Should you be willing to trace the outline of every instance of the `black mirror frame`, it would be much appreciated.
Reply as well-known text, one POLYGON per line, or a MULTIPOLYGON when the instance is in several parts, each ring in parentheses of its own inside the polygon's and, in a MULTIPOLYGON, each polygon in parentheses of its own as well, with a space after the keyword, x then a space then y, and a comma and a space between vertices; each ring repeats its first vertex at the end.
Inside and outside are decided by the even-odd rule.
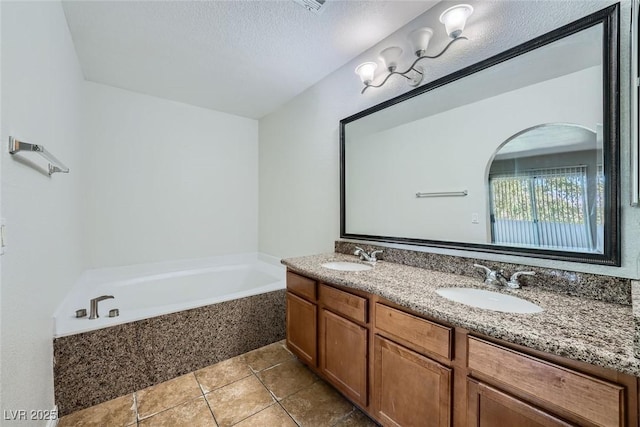
POLYGON ((620 55, 619 12, 620 5, 617 3, 606 8, 489 58, 419 87, 408 92, 355 114, 340 121, 340 238, 407 244, 539 258, 584 263, 617 266, 621 266, 620 193, 620 116, 619 59, 620 55), (603 131, 607 143, 603 149, 603 159, 605 178, 605 203, 604 246, 602 254, 596 254, 542 249, 420 239, 346 233, 345 219, 346 204, 345 195, 345 126, 349 123, 361 118, 488 68, 598 24, 603 24, 603 110, 604 116, 603 131))

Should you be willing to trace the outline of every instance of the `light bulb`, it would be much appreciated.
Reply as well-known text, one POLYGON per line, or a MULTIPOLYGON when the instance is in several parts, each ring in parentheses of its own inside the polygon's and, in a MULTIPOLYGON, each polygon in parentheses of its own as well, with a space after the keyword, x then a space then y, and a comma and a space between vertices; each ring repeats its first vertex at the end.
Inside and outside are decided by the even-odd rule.
POLYGON ((379 56, 385 66, 389 70, 387 71, 393 72, 397 68, 397 64, 398 60, 404 51, 399 47, 392 46, 381 51, 379 56))
POLYGON ((426 27, 420 28, 413 31, 408 35, 409 40, 414 50, 415 55, 419 57, 425 54, 429 44, 431 38, 433 34, 433 29, 426 27))
POLYGON ((359 65, 355 70, 356 74, 358 74, 365 85, 369 85, 373 80, 375 71, 377 68, 377 63, 373 62, 366 62, 359 65))
POLYGON ((473 12, 473 7, 467 4, 461 4, 449 8, 440 15, 440 22, 444 24, 448 35, 454 39, 460 36, 465 26, 467 19, 473 12))

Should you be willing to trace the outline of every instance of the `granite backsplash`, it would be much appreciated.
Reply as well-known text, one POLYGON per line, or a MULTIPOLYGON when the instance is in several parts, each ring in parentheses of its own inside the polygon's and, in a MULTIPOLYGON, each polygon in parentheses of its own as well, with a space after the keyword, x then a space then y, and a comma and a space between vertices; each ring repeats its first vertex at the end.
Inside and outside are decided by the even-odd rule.
POLYGON ((375 250, 383 250, 382 255, 378 256, 379 260, 415 267, 472 277, 482 280, 484 273, 473 265, 481 264, 493 269, 504 270, 505 274, 509 275, 517 271, 534 271, 536 276, 522 276, 519 281, 524 285, 530 285, 571 296, 583 297, 601 301, 628 305, 632 305, 631 279, 568 271, 559 269, 539 267, 477 259, 469 257, 464 257, 402 249, 393 248, 371 244, 358 243, 338 240, 335 244, 335 252, 345 254, 353 254, 356 246, 363 248, 368 252, 375 250))

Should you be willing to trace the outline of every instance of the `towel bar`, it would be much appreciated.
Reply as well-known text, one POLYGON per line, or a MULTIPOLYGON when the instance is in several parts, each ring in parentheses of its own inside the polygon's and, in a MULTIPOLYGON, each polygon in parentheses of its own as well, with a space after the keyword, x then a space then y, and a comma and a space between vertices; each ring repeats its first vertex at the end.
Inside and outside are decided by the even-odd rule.
POLYGON ((49 175, 57 172, 64 173, 69 173, 69 168, 67 167, 41 145, 27 143, 10 136, 9 139, 9 153, 13 155, 21 151, 36 152, 49 161, 48 169, 49 175))
POLYGON ((416 194, 416 198, 437 197, 444 197, 461 196, 465 196, 469 195, 467 190, 462 190, 464 191, 442 192, 417 192, 416 194))

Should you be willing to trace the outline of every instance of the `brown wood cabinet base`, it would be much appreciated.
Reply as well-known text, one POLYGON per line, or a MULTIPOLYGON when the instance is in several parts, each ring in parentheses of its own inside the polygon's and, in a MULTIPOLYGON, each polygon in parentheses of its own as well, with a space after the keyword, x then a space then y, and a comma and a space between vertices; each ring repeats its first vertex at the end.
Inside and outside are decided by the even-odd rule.
POLYGON ((323 283, 289 272, 287 276, 287 345, 309 368, 333 385, 346 397, 383 426, 406 427, 539 427, 575 426, 639 427, 640 381, 635 377, 473 333, 421 315, 377 296, 344 287, 323 283))
POLYGON ((364 327, 360 326, 323 308, 320 313, 320 371, 341 391, 353 401, 361 406, 366 407, 368 402, 368 380, 367 376, 368 346, 368 330, 364 327))
POLYGON ((381 420, 384 425, 411 426, 446 427, 450 425, 451 411, 452 370, 432 360, 382 337, 374 336, 374 384, 373 393, 375 418, 381 420))
POLYGON ((286 318, 286 334, 287 344, 290 350, 296 354, 302 361, 311 366, 317 366, 317 307, 313 304, 297 296, 290 292, 286 292, 286 305, 287 309, 286 318))

